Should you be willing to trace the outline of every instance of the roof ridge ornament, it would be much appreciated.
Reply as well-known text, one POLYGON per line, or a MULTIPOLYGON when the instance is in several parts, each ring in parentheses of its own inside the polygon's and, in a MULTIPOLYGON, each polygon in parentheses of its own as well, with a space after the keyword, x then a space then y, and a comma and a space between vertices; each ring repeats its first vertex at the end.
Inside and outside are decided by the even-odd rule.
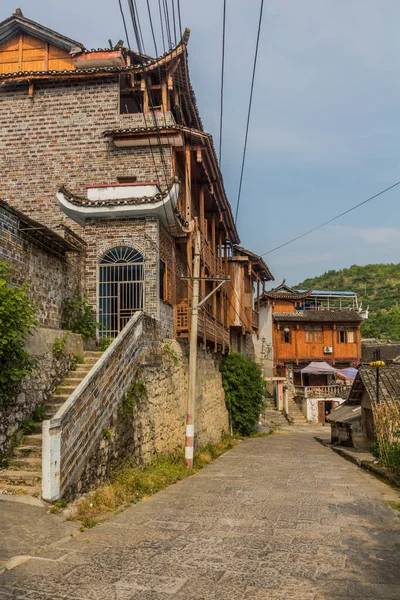
POLYGON ((16 8, 14 13, 12 14, 16 16, 22 17, 24 16, 22 12, 21 8, 16 8))

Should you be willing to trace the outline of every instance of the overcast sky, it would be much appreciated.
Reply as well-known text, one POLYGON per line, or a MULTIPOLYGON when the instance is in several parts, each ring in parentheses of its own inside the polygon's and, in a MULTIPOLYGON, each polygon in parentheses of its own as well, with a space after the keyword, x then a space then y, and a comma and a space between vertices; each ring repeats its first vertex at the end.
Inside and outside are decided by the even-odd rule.
MULTIPOLYGON (((247 158, 238 226, 243 245, 258 253, 262 253, 307 230, 399 180, 400 100, 400 1, 391 0, 266 0, 247 158)), ((278 283, 285 277, 290 284, 331 269, 373 262, 400 262, 400 186, 330 226, 265 257, 278 283)), ((222 168, 229 199, 235 210, 260 2, 256 0, 228 0, 225 111, 222 168)), ((222 39, 222 0, 181 0, 183 26, 190 27, 189 62, 191 75, 205 129, 211 133, 218 147, 221 43, 222 39)), ((107 46, 109 37, 114 43, 125 38, 117 0, 28 0, 0 0, 0 20, 10 15, 19 3, 24 15, 83 43, 89 48, 107 46)), ((146 0, 137 0, 142 19, 147 53, 155 54, 146 20, 146 0)), ((158 0, 150 0, 155 18, 158 0)))

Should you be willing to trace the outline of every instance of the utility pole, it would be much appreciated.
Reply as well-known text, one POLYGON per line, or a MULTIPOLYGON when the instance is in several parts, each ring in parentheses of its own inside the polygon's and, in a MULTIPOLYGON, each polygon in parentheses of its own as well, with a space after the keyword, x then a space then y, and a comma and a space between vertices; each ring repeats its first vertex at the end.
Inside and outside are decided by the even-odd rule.
POLYGON ((191 315, 189 357, 188 399, 187 404, 186 426, 185 447, 185 463, 188 469, 193 469, 194 445, 194 431, 196 388, 197 348, 198 338, 198 317, 201 306, 221 288, 225 282, 230 281, 230 277, 200 277, 201 255, 201 238, 200 231, 197 229, 194 235, 194 249, 193 276, 189 277, 182 277, 182 279, 192 281, 191 315), (210 281, 219 283, 214 289, 200 301, 200 281, 210 281))
POLYGON ((191 314, 190 339, 189 372, 187 412, 186 419, 185 456, 185 461, 187 468, 193 469, 194 443, 194 415, 195 407, 196 385, 197 349, 198 325, 200 280, 201 239, 199 228, 194 233, 194 252, 193 275, 192 291, 191 314))
POLYGON ((374 361, 370 362, 370 366, 376 368, 376 404, 380 404, 380 367, 386 367, 385 362, 380 359, 380 349, 378 349, 374 351, 374 361))

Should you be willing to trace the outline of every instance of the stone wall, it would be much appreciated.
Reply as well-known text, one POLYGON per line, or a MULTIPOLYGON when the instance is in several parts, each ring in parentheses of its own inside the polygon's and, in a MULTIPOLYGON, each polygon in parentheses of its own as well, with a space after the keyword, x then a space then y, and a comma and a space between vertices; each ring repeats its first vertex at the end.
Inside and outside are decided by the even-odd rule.
POLYGON ((5 457, 11 453, 14 445, 18 438, 21 424, 32 416, 35 409, 45 404, 50 398, 58 384, 63 380, 75 361, 73 353, 82 354, 83 350, 82 338, 75 334, 58 330, 37 328, 26 344, 26 350, 39 361, 38 366, 28 378, 22 382, 19 393, 16 398, 4 405, 0 405, 0 457, 5 457), (52 355, 52 349, 55 339, 64 335, 68 336, 63 355, 57 358, 52 355))
MULTIPOLYGON (((52 420, 43 422, 44 447, 43 498, 53 500, 61 496, 73 496, 103 482, 113 468, 128 458, 134 458, 140 463, 146 462, 157 452, 168 452, 184 444, 188 367, 187 346, 181 346, 174 340, 162 341, 165 330, 160 323, 138 312, 108 349, 87 376, 52 420), (126 395, 132 384, 139 380, 144 384, 146 391, 145 396, 133 405, 126 402, 126 395)), ((210 441, 215 442, 220 439, 222 431, 228 429, 228 418, 218 361, 210 354, 200 352, 198 366, 198 389, 196 421, 196 439, 198 445, 203 445, 210 441)))
POLYGON ((25 282, 29 283, 29 295, 37 309, 37 314, 42 326, 58 328, 61 326, 61 320, 62 306, 64 299, 80 287, 81 260, 80 255, 76 255, 64 257, 47 250, 29 236, 27 232, 20 231, 23 226, 19 218, 4 206, 0 204, 0 262, 5 261, 10 265, 10 281, 12 285, 21 285, 25 282))

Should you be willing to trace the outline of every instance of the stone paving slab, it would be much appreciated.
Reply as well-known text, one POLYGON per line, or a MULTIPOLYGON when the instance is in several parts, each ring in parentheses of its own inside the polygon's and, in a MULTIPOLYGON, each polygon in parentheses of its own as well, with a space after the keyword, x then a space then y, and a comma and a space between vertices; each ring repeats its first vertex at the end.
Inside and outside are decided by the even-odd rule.
MULTIPOLYGON (((32 559, 0 575, 0 600, 191 600, 340 600, 349 599, 400 600, 400 520, 386 502, 394 492, 384 484, 315 441, 313 428, 292 428, 286 433, 263 438, 247 440, 196 475, 168 488, 148 501, 130 508, 104 523, 69 540, 61 539, 40 551, 32 559)), ((40 524, 44 530, 49 526, 43 519, 40 524)))

